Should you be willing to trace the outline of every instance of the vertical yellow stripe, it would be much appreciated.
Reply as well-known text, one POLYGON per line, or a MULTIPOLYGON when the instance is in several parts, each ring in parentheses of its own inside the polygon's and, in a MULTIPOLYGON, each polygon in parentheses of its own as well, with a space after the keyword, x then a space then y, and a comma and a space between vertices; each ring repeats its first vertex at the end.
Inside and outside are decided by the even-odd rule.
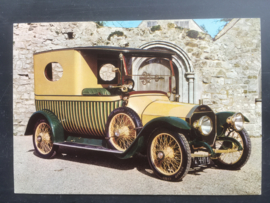
POLYGON ((104 112, 103 116, 104 120, 104 136, 106 133, 106 124, 108 116, 107 113, 107 103, 109 102, 104 102, 104 109, 103 114, 104 112))
POLYGON ((92 135, 93 133, 92 129, 89 122, 89 118, 88 114, 89 112, 87 108, 87 103, 89 103, 84 101, 83 103, 83 107, 84 115, 83 113, 84 119, 84 121, 89 134, 92 135))
POLYGON ((67 116, 68 122, 70 127, 73 133, 75 130, 72 123, 71 116, 71 102, 69 101, 70 102, 66 102, 67 116))
POLYGON ((101 126, 102 136, 104 136, 105 127, 104 122, 104 113, 103 115, 104 109, 103 102, 99 102, 100 106, 99 108, 100 116, 101 126))
POLYGON ((90 127, 87 121, 87 113, 86 106, 86 102, 83 101, 82 104, 82 113, 84 125, 86 129, 88 134, 92 134, 90 127))
POLYGON ((82 124, 85 134, 89 134, 88 129, 87 131, 87 127, 85 123, 84 116, 83 101, 80 101, 79 104, 80 116, 80 120, 82 124))
POLYGON ((99 123, 98 119, 97 106, 97 102, 93 102, 94 109, 93 107, 94 113, 94 121, 96 130, 98 134, 96 135, 100 136, 100 131, 98 121, 99 123))
POLYGON ((47 100, 46 103, 46 109, 50 111, 51 111, 51 105, 50 107, 51 104, 49 100, 47 100))
POLYGON ((64 129, 67 128, 65 126, 62 110, 61 105, 61 101, 57 101, 56 106, 57 104, 57 108, 56 108, 58 112, 59 119, 64 129))
POLYGON ((67 104, 68 116, 68 120, 70 125, 72 129, 72 132, 75 132, 76 130, 73 124, 72 119, 72 101, 68 101, 67 104))
POLYGON ((98 122, 97 117, 96 106, 96 102, 91 102, 91 106, 92 108, 91 109, 93 117, 92 121, 94 125, 94 128, 96 132, 96 136, 99 136, 98 122))
POLYGON ((111 113, 114 109, 114 102, 111 102, 111 113))
POLYGON ((94 134, 96 137, 97 133, 95 129, 95 126, 93 120, 94 120, 93 116, 94 112, 93 114, 93 109, 92 105, 93 107, 93 102, 87 102, 88 112, 88 120, 90 124, 90 128, 91 128, 93 132, 93 136, 94 134))
POLYGON ((105 116, 107 116, 103 113, 106 112, 105 109, 106 102, 105 104, 105 102, 101 102, 101 114, 102 122, 103 128, 102 126, 103 132, 103 136, 105 136, 105 116))
POLYGON ((92 126, 91 126, 94 132, 94 135, 97 136, 97 133, 94 121, 94 115, 93 117, 94 113, 93 106, 93 102, 89 102, 90 112, 90 114, 89 114, 91 117, 90 121, 91 121, 92 126))
POLYGON ((47 100, 45 104, 45 109, 49 109, 49 105, 47 100))
POLYGON ((96 110, 97 110, 98 124, 99 128, 98 126, 99 130, 101 137, 103 134, 102 130, 102 126, 101 111, 101 102, 97 102, 97 106, 96 110))
POLYGON ((44 104, 44 109, 48 109, 47 106, 47 101, 45 101, 44 104))
POLYGON ((75 123, 77 124, 75 124, 78 130, 78 133, 82 133, 79 120, 78 104, 78 102, 76 101, 74 101, 74 105, 73 105, 75 112, 74 110, 75 118, 74 116, 75 119, 75 123))
POLYGON ((97 106, 98 116, 99 125, 100 135, 103 136, 104 135, 103 131, 102 118, 103 117, 102 112, 102 102, 97 102, 97 106))
POLYGON ((82 120, 82 114, 81 103, 83 102, 80 101, 77 103, 78 113, 79 116, 78 116, 81 129, 81 131, 84 133, 82 134, 87 134, 87 133, 86 129, 82 120))
POLYGON ((39 107, 40 109, 38 110, 42 110, 43 106, 41 105, 43 105, 43 101, 40 101, 39 107))
POLYGON ((50 101, 50 102, 52 105, 52 112, 57 116, 56 103, 56 101, 50 101))
POLYGON ((106 115, 109 115, 109 103, 111 102, 106 102, 106 115))
POLYGON ((65 130, 69 132, 71 132, 71 129, 69 125, 67 112, 66 103, 68 102, 64 101, 61 101, 61 106, 63 114, 65 126, 65 130))
POLYGON ((62 116, 61 105, 60 106, 61 101, 56 101, 56 111, 58 112, 58 116, 59 120, 61 123, 63 127, 64 128, 65 128, 64 125, 63 119, 64 120, 62 116))
POLYGON ((72 103, 72 111, 73 115, 72 116, 75 128, 77 133, 80 133, 79 127, 78 126, 76 114, 77 114, 76 111, 76 103, 74 100, 72 103))
POLYGON ((79 121, 81 130, 83 134, 88 134, 86 130, 86 128, 83 121, 82 116, 83 118, 81 105, 82 101, 79 101, 77 107, 78 105, 78 109, 79 121))
POLYGON ((47 103, 47 108, 48 110, 53 112, 54 113, 52 110, 52 102, 48 100, 47 103))
POLYGON ((63 122, 65 122, 66 130, 70 132, 72 132, 72 127, 71 129, 70 123, 68 117, 67 102, 66 101, 62 101, 61 105, 62 103, 62 109, 65 121, 63 122))

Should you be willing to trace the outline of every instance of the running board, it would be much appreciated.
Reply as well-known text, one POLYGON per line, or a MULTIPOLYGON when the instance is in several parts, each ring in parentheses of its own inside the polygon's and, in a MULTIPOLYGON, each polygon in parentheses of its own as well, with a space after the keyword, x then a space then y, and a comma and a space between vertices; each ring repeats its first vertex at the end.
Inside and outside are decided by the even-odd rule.
POLYGON ((122 154, 123 152, 116 150, 106 148, 101 146, 91 145, 77 143, 69 142, 63 142, 61 143, 54 143, 54 145, 68 147, 77 148, 95 151, 99 151, 104 152, 116 154, 122 154))

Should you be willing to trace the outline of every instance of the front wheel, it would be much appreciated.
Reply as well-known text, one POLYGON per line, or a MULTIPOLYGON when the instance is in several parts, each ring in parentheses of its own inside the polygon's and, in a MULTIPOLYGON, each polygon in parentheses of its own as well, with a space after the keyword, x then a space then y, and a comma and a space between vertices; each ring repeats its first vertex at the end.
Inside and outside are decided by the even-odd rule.
POLYGON ((191 154, 189 145, 184 135, 173 132, 166 129, 159 129, 153 133, 150 137, 147 150, 148 160, 151 167, 155 174, 160 178, 164 180, 171 181, 178 181, 182 179, 188 173, 191 163, 191 154))
POLYGON ((56 154, 58 147, 58 146, 53 145, 52 132, 51 126, 50 125, 46 120, 42 119, 40 120, 38 120, 36 124, 34 129, 33 140, 34 147, 37 154, 39 156, 43 158, 51 158, 56 155, 56 154))
MULTIPOLYGON (((234 170, 237 170, 244 166, 248 160, 250 156, 251 152, 251 142, 248 134, 244 128, 242 131, 236 132, 238 131, 231 131, 228 129, 225 135, 229 137, 231 137, 235 139, 240 143, 243 148, 243 150, 227 153, 221 153, 217 159, 213 159, 214 163, 219 167, 222 168, 234 170)), ((236 150, 239 148, 234 143, 223 141, 218 141, 217 139, 216 144, 216 148, 221 150, 223 149, 227 150, 228 149, 232 149, 236 150)))

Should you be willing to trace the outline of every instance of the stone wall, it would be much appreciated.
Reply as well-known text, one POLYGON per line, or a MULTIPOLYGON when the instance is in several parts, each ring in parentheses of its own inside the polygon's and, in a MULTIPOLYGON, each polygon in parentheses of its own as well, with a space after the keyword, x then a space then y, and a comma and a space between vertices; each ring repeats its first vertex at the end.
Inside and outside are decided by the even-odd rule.
POLYGON ((14 135, 23 135, 29 118, 35 110, 34 102, 33 53, 47 50, 80 46, 114 46, 138 48, 148 42, 156 41, 160 40, 172 43, 184 50, 190 58, 194 68, 195 76, 196 104, 200 98, 204 99, 204 103, 209 105, 215 112, 224 111, 240 111, 249 118, 251 122, 246 127, 251 136, 261 136, 261 103, 255 103, 255 98, 258 98, 259 92, 258 87, 260 82, 259 73, 261 68, 260 29, 260 23, 259 19, 240 19, 233 27, 225 32, 219 39, 215 41, 207 34, 171 26, 162 26, 162 30, 151 31, 151 28, 117 28, 99 27, 93 22, 51 23, 14 24, 13 58, 13 89, 14 135))
POLYGON ((192 30, 196 30, 196 31, 205 33, 204 30, 202 30, 200 26, 198 26, 196 22, 194 20, 190 19, 186 19, 182 20, 148 20, 142 21, 142 23, 137 27, 140 28, 145 28, 149 27, 148 24, 149 21, 151 25, 152 23, 159 25, 164 29, 170 28, 181 27, 180 25, 184 25, 182 27, 188 28, 192 30))

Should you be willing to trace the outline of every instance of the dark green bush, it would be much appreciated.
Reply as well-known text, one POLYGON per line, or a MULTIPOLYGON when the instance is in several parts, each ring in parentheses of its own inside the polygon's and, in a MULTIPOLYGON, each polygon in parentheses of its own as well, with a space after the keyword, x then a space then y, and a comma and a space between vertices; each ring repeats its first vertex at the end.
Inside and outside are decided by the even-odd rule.
POLYGON ((121 31, 115 31, 113 32, 108 36, 107 40, 111 41, 110 40, 112 36, 113 37, 115 35, 119 36, 117 37, 124 36, 124 33, 121 31))
POLYGON ((97 28, 103 27, 104 25, 104 21, 95 21, 97 28))
POLYGON ((197 38, 199 34, 199 32, 194 30, 190 30, 187 32, 187 36, 191 38, 197 38))
POLYGON ((161 30, 161 26, 159 25, 155 25, 157 26, 152 26, 151 29, 152 32, 154 32, 158 30, 161 30))

